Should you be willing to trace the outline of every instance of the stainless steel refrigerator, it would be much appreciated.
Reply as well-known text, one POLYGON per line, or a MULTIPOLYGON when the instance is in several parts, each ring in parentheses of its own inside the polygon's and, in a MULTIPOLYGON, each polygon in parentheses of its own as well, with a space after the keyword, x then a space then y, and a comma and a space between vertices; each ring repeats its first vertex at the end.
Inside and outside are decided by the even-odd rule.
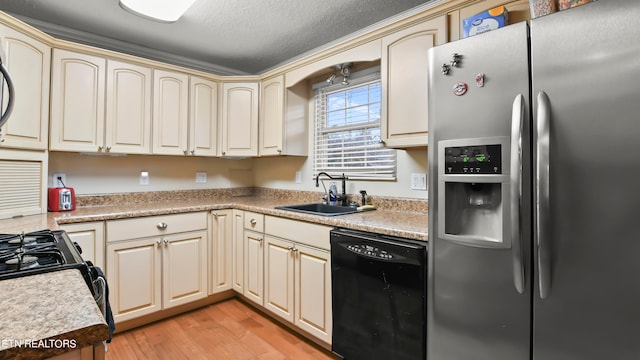
POLYGON ((427 360, 567 360, 640 359, 640 2, 633 0, 599 0, 599 1, 439 46, 430 50, 429 111, 429 250, 427 360))

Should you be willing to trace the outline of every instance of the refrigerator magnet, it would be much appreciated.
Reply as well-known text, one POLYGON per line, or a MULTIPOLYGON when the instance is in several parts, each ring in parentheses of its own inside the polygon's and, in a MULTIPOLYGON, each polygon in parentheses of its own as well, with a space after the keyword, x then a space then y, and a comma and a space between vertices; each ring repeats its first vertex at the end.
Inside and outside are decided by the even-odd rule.
POLYGON ((453 94, 457 96, 461 96, 465 94, 466 93, 468 89, 468 85, 465 83, 463 82, 459 82, 455 84, 453 88, 453 94))
POLYGON ((476 86, 478 87, 482 87, 484 86, 485 78, 485 74, 483 73, 478 73, 475 77, 476 82, 476 86))

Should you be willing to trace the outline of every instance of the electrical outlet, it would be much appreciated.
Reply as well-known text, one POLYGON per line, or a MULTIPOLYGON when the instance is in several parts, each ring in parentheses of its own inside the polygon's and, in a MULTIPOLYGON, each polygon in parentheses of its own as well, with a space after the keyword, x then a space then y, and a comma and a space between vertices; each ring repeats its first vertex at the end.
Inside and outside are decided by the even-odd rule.
POLYGON ((207 181, 207 173, 205 172, 196 172, 195 178, 195 182, 198 183, 206 183, 207 181))
POLYGON ((302 172, 300 171, 296 171, 295 176, 295 183, 298 184, 302 183, 302 172))
POLYGON ((149 185, 149 172, 145 171, 142 171, 140 175, 140 177, 139 181, 140 185, 149 185))
POLYGON ((427 186, 426 183, 426 174, 422 173, 412 173, 411 176, 411 189, 414 190, 426 190, 427 186))
POLYGON ((52 177, 53 182, 52 180, 53 187, 66 187, 66 174, 64 173, 54 173, 52 177))

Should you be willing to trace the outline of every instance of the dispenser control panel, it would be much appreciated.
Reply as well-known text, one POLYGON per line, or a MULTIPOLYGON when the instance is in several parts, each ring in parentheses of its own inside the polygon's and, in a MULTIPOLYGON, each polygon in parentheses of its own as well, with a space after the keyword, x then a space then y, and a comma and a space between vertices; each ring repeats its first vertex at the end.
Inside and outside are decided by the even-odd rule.
POLYGON ((445 162, 444 167, 445 174, 502 174, 502 156, 500 143, 493 145, 478 145, 450 147, 445 147, 445 162))

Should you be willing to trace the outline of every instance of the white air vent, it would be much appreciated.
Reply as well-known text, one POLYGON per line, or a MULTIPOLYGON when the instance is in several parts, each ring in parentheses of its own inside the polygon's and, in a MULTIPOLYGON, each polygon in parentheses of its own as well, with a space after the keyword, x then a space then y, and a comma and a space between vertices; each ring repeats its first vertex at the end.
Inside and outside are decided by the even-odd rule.
POLYGON ((37 214, 46 212, 46 197, 45 193, 47 168, 47 160, 46 152, 15 151, 9 150, 3 150, 0 154, 0 218, 8 218, 16 216, 37 214))

